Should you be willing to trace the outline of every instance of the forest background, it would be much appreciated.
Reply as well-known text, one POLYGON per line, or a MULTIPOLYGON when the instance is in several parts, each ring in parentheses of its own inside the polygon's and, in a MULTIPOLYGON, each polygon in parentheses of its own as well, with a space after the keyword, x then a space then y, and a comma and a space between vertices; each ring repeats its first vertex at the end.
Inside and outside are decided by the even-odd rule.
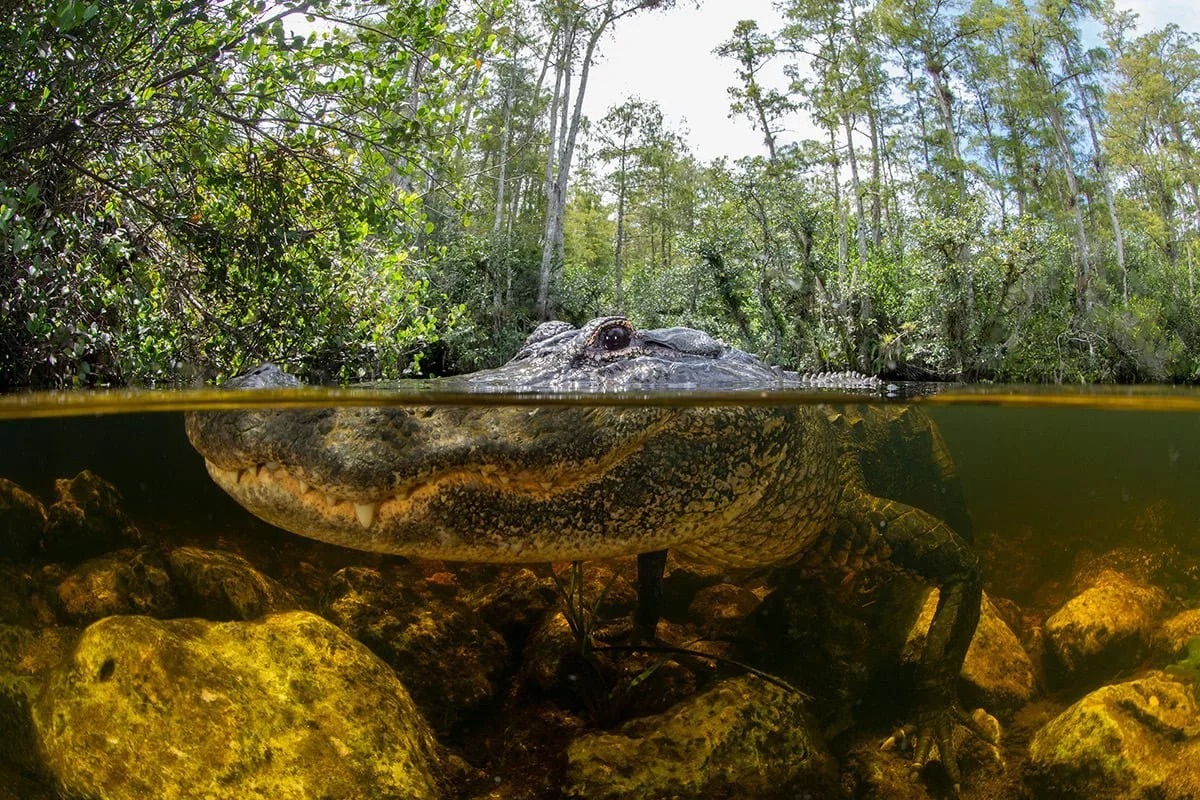
POLYGON ((0 387, 211 381, 267 359, 321 381, 454 373, 502 363, 538 320, 624 313, 643 326, 690 324, 788 367, 1006 381, 1195 381, 1200 379, 1200 102, 1200 38, 1172 24, 1147 32, 1104 0, 783 0, 777 30, 739 22, 716 51, 728 64, 730 112, 754 126, 763 141, 760 156, 702 162, 654 102, 631 97, 594 119, 582 114, 589 72, 602 51, 648 15, 672 12, 669 0, 403 0, 390 4, 240 0, 57 0, 47 3, 0 2, 0 387), (795 114, 806 115, 814 135, 794 142, 780 134, 795 114))

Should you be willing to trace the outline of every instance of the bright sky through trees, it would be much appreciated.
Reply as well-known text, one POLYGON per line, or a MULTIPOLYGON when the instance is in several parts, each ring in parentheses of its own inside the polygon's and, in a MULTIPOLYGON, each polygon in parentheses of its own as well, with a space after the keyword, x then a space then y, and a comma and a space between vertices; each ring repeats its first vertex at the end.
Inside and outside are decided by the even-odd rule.
MULTIPOLYGON (((701 160, 763 153, 762 137, 743 118, 730 120, 727 87, 734 83, 734 64, 713 54, 713 48, 730 37, 737 20, 754 19, 765 32, 776 30, 782 22, 771 0, 706 0, 699 9, 684 2, 668 13, 646 15, 624 21, 604 43, 600 59, 593 69, 586 100, 586 114, 597 121, 610 109, 632 95, 657 102, 672 123, 685 125, 692 150, 701 160)), ((1142 32, 1174 23, 1186 31, 1197 31, 1197 16, 1192 0, 1118 0, 1117 7, 1139 13, 1142 32)), ((816 135, 802 115, 793 119, 788 138, 816 135)), ((780 72, 777 76, 781 88, 786 80, 780 72)))

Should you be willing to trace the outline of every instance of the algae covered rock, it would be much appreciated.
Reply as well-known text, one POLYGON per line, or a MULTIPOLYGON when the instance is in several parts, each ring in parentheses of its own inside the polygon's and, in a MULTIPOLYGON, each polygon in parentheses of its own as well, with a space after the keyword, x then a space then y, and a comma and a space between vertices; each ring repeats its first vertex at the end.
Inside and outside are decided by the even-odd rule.
POLYGON ((121 548, 140 544, 143 537, 124 511, 120 493, 113 485, 86 469, 74 478, 56 480, 58 499, 49 509, 44 541, 46 553, 53 558, 69 561, 78 561, 121 548))
POLYGON ((56 592, 62 614, 70 624, 83 625, 111 615, 138 614, 162 618, 175 616, 178 610, 166 567, 161 558, 152 551, 144 548, 137 550, 123 550, 88 560, 70 572, 58 585, 56 592))
POLYGON ((1123 799, 1172 800, 1200 797, 1200 715, 1191 685, 1157 672, 1127 682, 1105 686, 1085 696, 1037 732, 1030 745, 1030 782, 1049 796, 1093 800, 1123 799))
POLYGON ((22 558, 34 555, 39 551, 46 522, 46 513, 41 503, 34 497, 12 481, 0 477, 0 556, 15 558, 22 558))
POLYGON ((719 797, 796 798, 802 791, 813 797, 831 796, 835 780, 833 761, 801 697, 752 675, 726 680, 662 714, 629 721, 614 731, 584 735, 568 746, 567 794, 575 798, 710 798, 719 797))
POLYGON ((1158 651, 1167 656, 1172 657, 1189 650, 1191 641, 1200 636, 1200 609, 1187 609, 1176 614, 1165 620, 1155 633, 1153 639, 1154 644, 1158 651))
POLYGON ((65 795, 118 800, 125 798, 269 798, 281 800, 321 797, 432 798, 438 795, 432 771, 436 746, 424 720, 391 670, 367 649, 321 618, 305 612, 289 612, 250 622, 160 621, 138 616, 108 617, 86 628, 69 658, 52 671, 32 712, 44 769, 58 781, 65 795))
POLYGON ((1069 601, 1045 622, 1045 634, 1054 674, 1061 678, 1109 674, 1134 666, 1147 647, 1158 614, 1166 602, 1165 594, 1158 588, 1136 583, 1121 573, 1111 570, 1102 570, 1090 587, 1069 601))
POLYGON ((36 752, 36 738, 32 714, 32 707, 41 690, 43 676, 69 655, 80 634, 77 628, 51 628, 36 630, 0 624, 0 732, 0 759, 26 771, 33 772, 38 770, 39 763, 36 752))
POLYGON ((182 604, 187 613, 212 620, 250 620, 265 614, 296 609, 299 605, 289 592, 278 582, 260 572, 243 557, 234 553, 191 547, 179 547, 171 551, 167 558, 171 575, 175 580, 182 604))

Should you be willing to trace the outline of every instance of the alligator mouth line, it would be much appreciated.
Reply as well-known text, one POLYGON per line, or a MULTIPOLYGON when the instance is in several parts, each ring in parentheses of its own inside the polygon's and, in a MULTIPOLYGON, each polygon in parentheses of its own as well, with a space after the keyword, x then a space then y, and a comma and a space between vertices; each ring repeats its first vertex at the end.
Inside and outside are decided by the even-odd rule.
POLYGON ((594 461, 578 463, 576 470, 558 470, 555 480, 547 480, 547 469, 508 471, 493 463, 445 470, 397 488, 382 497, 363 499, 349 498, 306 481, 299 476, 300 471, 278 462, 258 462, 254 466, 238 469, 222 468, 206 458, 204 463, 215 482, 235 497, 245 497, 257 493, 285 494, 323 518, 342 517, 348 520, 351 513, 363 529, 370 529, 381 516, 403 518, 416 506, 423 505, 448 487, 469 485, 507 495, 523 495, 534 500, 547 500, 553 495, 569 491, 614 473, 622 463, 643 450, 647 441, 656 438, 672 425, 672 415, 667 414, 645 426, 639 436, 609 450, 594 461))
POLYGON ((422 504, 448 487, 469 485, 508 494, 521 494, 536 498, 547 498, 553 494, 576 486, 584 481, 578 478, 553 482, 545 479, 545 473, 511 475, 502 473, 497 465, 483 465, 477 468, 453 470, 437 474, 398 489, 383 498, 363 500, 343 497, 314 485, 297 476, 294 470, 277 462, 265 462, 237 470, 223 468, 206 459, 205 463, 210 474, 217 483, 235 496, 244 496, 258 492, 284 493, 324 517, 353 515, 362 529, 369 529, 381 515, 403 517, 414 507, 422 504))

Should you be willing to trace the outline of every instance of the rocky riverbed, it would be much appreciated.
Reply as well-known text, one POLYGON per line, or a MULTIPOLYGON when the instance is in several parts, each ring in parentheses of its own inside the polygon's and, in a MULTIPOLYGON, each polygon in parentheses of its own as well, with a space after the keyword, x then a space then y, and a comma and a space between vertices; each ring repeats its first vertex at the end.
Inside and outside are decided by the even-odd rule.
MULTIPOLYGON (((667 570, 664 622, 656 649, 630 650, 627 623, 635 602, 632 560, 538 569, 420 562, 337 549, 247 523, 247 531, 179 532, 128 517, 117 489, 86 471, 58 481, 55 496, 40 498, 0 478, 0 798, 512 798, 924 798, 952 792, 935 764, 911 777, 905 755, 879 746, 907 716, 913 665, 936 597, 918 586, 867 573, 779 570, 770 575, 734 575, 672 559, 667 570)), ((1076 551, 1069 581, 1038 581, 1038 559, 1073 543, 1003 542, 980 537, 990 592, 959 683, 965 705, 986 709, 1004 728, 999 749, 964 734, 959 748, 965 798, 1186 798, 1200 796, 1200 713, 1195 696, 1200 674, 1200 614, 1194 557, 1147 537, 1138 546, 1076 551)))

